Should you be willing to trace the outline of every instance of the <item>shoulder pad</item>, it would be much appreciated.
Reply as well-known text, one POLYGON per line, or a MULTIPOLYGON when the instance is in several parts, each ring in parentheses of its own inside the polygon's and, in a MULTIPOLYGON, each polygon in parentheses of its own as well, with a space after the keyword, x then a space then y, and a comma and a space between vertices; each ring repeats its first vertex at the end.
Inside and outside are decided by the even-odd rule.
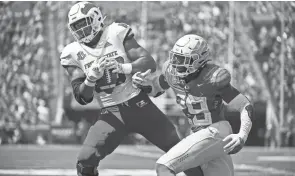
POLYGON ((230 84, 231 78, 231 76, 228 70, 219 67, 213 74, 211 80, 213 83, 213 84, 217 86, 217 88, 222 88, 230 84))
POLYGON ((113 23, 109 26, 109 30, 114 32, 111 32, 116 35, 122 43, 126 38, 133 37, 134 35, 130 26, 124 23, 113 23))
POLYGON ((76 42, 75 42, 68 44, 62 51, 62 52, 60 56, 60 62, 62 66, 75 66, 80 67, 80 65, 78 61, 77 62, 75 55, 74 57, 75 51, 79 50, 78 49, 78 45, 77 47, 78 43, 76 42))

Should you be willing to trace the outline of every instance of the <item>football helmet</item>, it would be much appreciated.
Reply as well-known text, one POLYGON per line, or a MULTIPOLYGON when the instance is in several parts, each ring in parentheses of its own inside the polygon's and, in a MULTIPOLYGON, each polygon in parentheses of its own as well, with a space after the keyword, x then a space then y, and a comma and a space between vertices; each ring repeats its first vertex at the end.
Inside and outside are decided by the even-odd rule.
POLYGON ((208 57, 210 52, 209 50, 208 43, 201 37, 197 35, 191 35, 186 35, 182 37, 177 41, 173 47, 173 48, 169 53, 169 59, 168 72, 173 75, 179 77, 185 77, 192 73, 196 72, 197 71, 207 63, 205 62, 210 61, 208 57))
POLYGON ((85 43, 89 43, 98 33, 102 29, 104 25, 103 21, 104 21, 105 17, 103 17, 101 12, 99 8, 94 5, 93 3, 87 2, 79 2, 72 6, 68 14, 68 27, 70 30, 75 39, 79 42, 85 43))

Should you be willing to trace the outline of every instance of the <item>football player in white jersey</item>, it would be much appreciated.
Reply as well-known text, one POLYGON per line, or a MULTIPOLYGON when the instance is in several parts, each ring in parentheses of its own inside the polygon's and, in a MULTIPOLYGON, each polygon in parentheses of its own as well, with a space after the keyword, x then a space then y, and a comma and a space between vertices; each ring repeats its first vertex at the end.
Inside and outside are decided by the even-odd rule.
POLYGON ((209 48, 207 42, 201 37, 197 35, 185 35, 178 40, 171 51, 169 56, 169 60, 164 65, 162 74, 149 80, 148 74, 135 73, 133 77, 134 84, 139 87, 146 86, 152 87, 148 93, 152 95, 158 92, 162 92, 171 87, 176 96, 176 101, 181 107, 191 125, 191 129, 192 133, 176 145, 165 154, 158 159, 156 168, 158 176, 174 176, 178 173, 190 168, 201 166, 204 176, 234 176, 234 170, 232 160, 229 154, 234 154, 241 150, 246 141, 252 125, 253 112, 253 108, 249 100, 230 84, 231 76, 227 70, 216 65, 210 62, 209 55, 209 48), (232 134, 232 130, 231 126, 224 116, 224 111, 225 107, 223 101, 227 103, 229 108, 240 111, 241 126, 238 134, 232 134))
MULTIPOLYGON (((79 153, 76 167, 79 176, 98 176, 97 167, 100 161, 107 155, 113 152, 123 139, 131 132, 136 132, 142 135, 151 142, 164 151, 168 151, 173 146, 180 141, 180 139, 174 126, 158 108, 152 103, 147 94, 139 89, 132 86, 132 75, 137 72, 144 72, 147 74, 151 71, 155 71, 156 67, 155 61, 147 51, 139 45, 135 39, 131 29, 128 25, 121 23, 113 23, 108 26, 104 24, 104 18, 98 7, 91 3, 87 2, 79 2, 72 7, 69 12, 68 17, 69 22, 68 26, 76 41, 67 45, 63 50, 60 59, 61 64, 67 71, 71 80, 73 91, 76 101, 83 105, 90 103, 95 98, 99 104, 97 108, 101 109, 100 117, 90 129, 79 153)), ((186 171, 188 176, 202 175, 201 168, 197 168, 186 171)))

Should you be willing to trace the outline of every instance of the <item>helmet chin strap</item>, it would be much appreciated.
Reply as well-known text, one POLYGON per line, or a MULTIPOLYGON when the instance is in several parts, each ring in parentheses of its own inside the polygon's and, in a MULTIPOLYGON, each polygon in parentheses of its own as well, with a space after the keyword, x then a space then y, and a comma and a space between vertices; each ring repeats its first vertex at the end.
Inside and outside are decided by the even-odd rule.
POLYGON ((101 30, 97 32, 97 33, 91 41, 87 43, 84 43, 85 45, 92 48, 97 45, 101 37, 103 32, 103 27, 101 30))

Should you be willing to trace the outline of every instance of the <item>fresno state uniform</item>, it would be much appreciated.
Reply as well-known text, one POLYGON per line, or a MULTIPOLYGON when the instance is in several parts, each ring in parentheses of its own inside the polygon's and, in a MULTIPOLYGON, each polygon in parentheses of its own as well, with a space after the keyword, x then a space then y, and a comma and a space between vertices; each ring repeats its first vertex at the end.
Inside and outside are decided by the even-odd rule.
POLYGON ((222 94, 222 91, 227 88, 230 84, 231 77, 228 71, 214 64, 207 63, 200 72, 194 73, 184 78, 180 78, 170 74, 171 67, 167 67, 168 63, 164 63, 163 72, 164 77, 162 85, 167 84, 167 86, 171 87, 175 93, 177 103, 181 106, 183 111, 188 118, 188 120, 192 127, 192 134, 188 136, 170 150, 157 161, 157 163, 165 165, 176 173, 178 173, 191 167, 201 166, 204 176, 212 176, 216 175, 227 176, 233 175, 233 164, 230 156, 226 154, 223 150, 224 143, 221 140, 233 132, 229 123, 224 119, 224 106, 222 94))
MULTIPOLYGON (((115 59, 121 63, 130 63, 130 61, 127 57, 123 44, 124 40, 128 35, 132 35, 132 31, 130 27, 123 23, 112 23, 111 25, 107 26, 104 30, 99 43, 94 49, 86 46, 77 42, 74 42, 66 46, 62 52, 61 57, 61 64, 64 66, 75 66, 80 68, 86 73, 92 64, 93 63, 100 58, 104 57, 108 59, 115 59)), ((106 69, 102 78, 96 82, 95 88, 94 97, 97 101, 100 109, 122 103, 134 97, 139 94, 140 90, 133 87, 132 84, 132 74, 128 75, 115 73, 112 73, 112 69, 106 69)))

